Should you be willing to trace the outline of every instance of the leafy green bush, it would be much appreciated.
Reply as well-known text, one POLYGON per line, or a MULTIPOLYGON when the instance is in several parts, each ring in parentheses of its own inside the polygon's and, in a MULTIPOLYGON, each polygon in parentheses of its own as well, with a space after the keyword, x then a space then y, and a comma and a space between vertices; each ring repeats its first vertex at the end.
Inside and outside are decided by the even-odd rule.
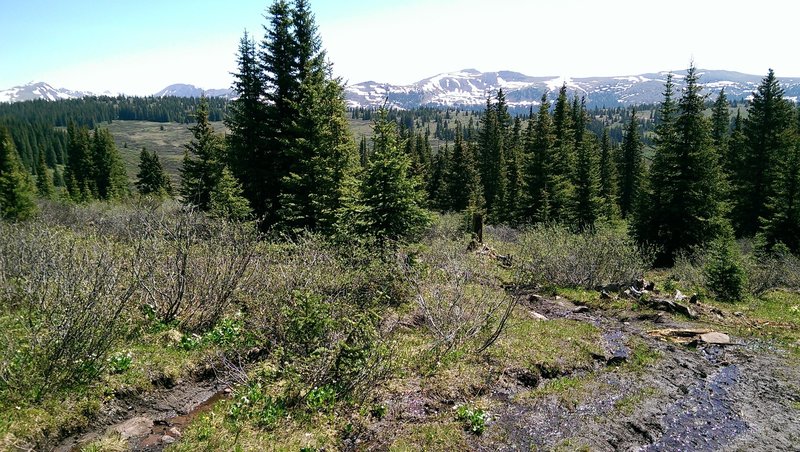
POLYGON ((484 410, 478 408, 474 408, 465 404, 457 407, 456 412, 457 421, 458 420, 464 423, 464 428, 473 434, 480 435, 484 432, 486 423, 488 416, 484 410))
POLYGON ((120 352, 111 355, 107 360, 107 366, 111 374, 119 374, 124 372, 128 370, 131 366, 133 361, 133 357, 131 352, 124 353, 120 352))
POLYGON ((521 283, 569 287, 578 287, 591 289, 601 285, 614 284, 627 285, 642 276, 653 260, 653 252, 636 244, 626 231, 609 226, 599 226, 594 230, 578 233, 573 232, 564 226, 550 225, 548 226, 536 226, 522 234, 520 238, 521 250, 519 272, 519 277, 521 283))

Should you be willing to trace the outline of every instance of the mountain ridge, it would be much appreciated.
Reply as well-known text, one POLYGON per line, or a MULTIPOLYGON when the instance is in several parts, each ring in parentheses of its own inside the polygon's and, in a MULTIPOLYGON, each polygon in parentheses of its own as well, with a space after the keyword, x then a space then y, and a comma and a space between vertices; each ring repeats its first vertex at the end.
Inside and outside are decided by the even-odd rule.
MULTIPOLYGON (((487 97, 503 89, 510 108, 525 108, 539 105, 543 93, 553 100, 564 83, 570 93, 585 97, 587 105, 612 107, 661 102, 663 95, 663 86, 669 71, 653 72, 634 75, 585 77, 549 76, 532 76, 509 70, 485 72, 470 68, 457 71, 440 73, 411 84, 405 85, 377 82, 373 80, 345 86, 346 105, 352 108, 374 108, 386 104, 391 107, 406 109, 428 106, 477 109, 485 105, 487 97)), ((763 77, 734 71, 698 69, 701 84, 708 95, 716 95, 723 87, 729 99, 746 99, 756 90, 763 77)), ((55 88, 44 82, 31 83, 0 91, 0 102, 15 102, 38 99, 51 100, 70 99, 98 95, 90 92, 55 88)), ((151 95, 155 97, 177 96, 182 97, 197 97, 201 96, 235 98, 233 89, 203 89, 191 84, 175 83, 151 95)), ((796 102, 800 97, 800 77, 779 78, 785 92, 785 97, 796 102)), ((683 86, 683 71, 674 71, 674 80, 677 91, 683 86)), ((115 95, 110 93, 103 93, 99 95, 115 95)))

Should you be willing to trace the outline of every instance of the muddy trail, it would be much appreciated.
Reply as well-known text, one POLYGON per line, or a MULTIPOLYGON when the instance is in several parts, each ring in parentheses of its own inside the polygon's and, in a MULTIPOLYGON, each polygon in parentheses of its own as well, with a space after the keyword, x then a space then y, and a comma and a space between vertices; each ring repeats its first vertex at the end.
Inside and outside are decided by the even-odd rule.
POLYGON ((155 452, 164 450, 167 446, 180 440, 182 433, 194 419, 211 410, 218 401, 227 396, 230 390, 224 382, 216 380, 180 381, 173 386, 146 393, 119 397, 104 405, 103 409, 92 430, 66 439, 55 448, 55 452, 76 452, 93 442, 107 435, 118 435, 127 442, 130 451, 155 452))
POLYGON ((639 450, 643 451, 800 450, 800 420, 796 406, 800 398, 800 370, 795 359, 782 350, 757 339, 729 336, 729 343, 718 335, 706 336, 710 343, 698 339, 699 333, 722 329, 661 312, 614 312, 578 306, 564 299, 550 299, 534 296, 526 300, 526 308, 550 319, 562 318, 591 323, 602 331, 604 356, 597 356, 598 363, 582 393, 571 400, 557 397, 546 397, 521 402, 515 395, 530 384, 508 385, 492 392, 491 398, 501 403, 492 415, 492 433, 472 440, 469 447, 479 450, 596 450, 600 451, 639 450), (636 372, 616 372, 614 367, 636 359, 630 344, 644 344, 660 356, 653 363, 636 372))

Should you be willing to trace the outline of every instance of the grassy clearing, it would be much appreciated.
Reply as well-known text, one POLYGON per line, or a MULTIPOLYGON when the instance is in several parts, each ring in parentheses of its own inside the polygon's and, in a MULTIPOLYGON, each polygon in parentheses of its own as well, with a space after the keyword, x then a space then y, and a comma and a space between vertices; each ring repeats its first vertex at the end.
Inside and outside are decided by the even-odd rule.
POLYGON ((595 356, 602 355, 600 329, 590 324, 571 320, 557 319, 544 322, 532 319, 520 310, 509 323, 505 333, 487 353, 494 359, 505 366, 521 368, 548 378, 566 374, 579 369, 591 369, 595 356))
MULTIPOLYGON (((139 157, 142 147, 157 153, 167 173, 171 176, 174 187, 179 183, 179 171, 183 161, 184 147, 193 137, 189 130, 190 124, 168 123, 161 123, 142 121, 116 121, 101 126, 108 128, 112 135, 123 159, 127 174, 130 180, 134 181, 138 172, 139 157)), ((216 122, 211 125, 217 132, 224 132, 226 127, 220 122, 216 122)))

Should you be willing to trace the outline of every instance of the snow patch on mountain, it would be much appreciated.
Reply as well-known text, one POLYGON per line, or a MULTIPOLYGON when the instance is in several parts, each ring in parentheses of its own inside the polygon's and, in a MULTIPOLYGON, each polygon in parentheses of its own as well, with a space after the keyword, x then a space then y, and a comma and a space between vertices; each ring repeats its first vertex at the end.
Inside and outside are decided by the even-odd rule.
MULTIPOLYGON (((372 81, 346 86, 346 98, 348 107, 377 107, 385 104, 395 108, 413 108, 421 106, 442 106, 472 108, 481 108, 486 102, 487 96, 493 96, 503 88, 509 107, 525 107, 538 105, 543 94, 547 93, 550 99, 554 99, 562 86, 566 85, 568 92, 585 98, 587 106, 612 106, 648 103, 657 103, 662 100, 664 84, 670 71, 633 75, 577 78, 566 76, 533 77, 513 71, 481 72, 471 68, 458 71, 438 74, 409 85, 394 85, 372 81)), ((761 82, 762 76, 719 70, 697 70, 701 74, 700 83, 704 88, 704 93, 713 96, 724 88, 729 99, 747 99, 761 82)), ((800 97, 800 78, 780 78, 788 99, 800 97)), ((673 79, 678 93, 685 82, 685 75, 680 71, 673 71, 673 79)))

